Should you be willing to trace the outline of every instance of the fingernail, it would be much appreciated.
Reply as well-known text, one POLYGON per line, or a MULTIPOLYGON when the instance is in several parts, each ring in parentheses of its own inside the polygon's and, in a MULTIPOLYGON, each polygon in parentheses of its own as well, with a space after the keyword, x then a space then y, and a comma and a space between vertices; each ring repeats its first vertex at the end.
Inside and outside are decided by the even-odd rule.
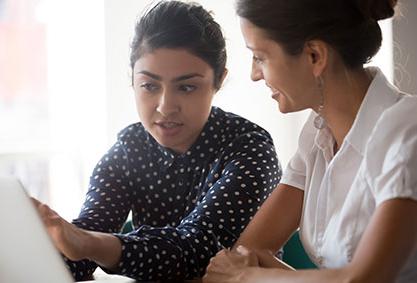
POLYGON ((247 254, 249 252, 248 249, 241 245, 239 245, 236 249, 239 253, 243 254, 247 254))

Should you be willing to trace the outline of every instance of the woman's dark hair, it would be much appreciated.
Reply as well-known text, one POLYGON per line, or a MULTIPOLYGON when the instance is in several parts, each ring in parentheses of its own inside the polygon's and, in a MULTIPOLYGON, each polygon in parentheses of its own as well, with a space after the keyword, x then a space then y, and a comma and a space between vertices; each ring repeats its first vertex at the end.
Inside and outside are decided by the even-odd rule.
POLYGON ((135 35, 131 47, 130 63, 132 70, 136 61, 147 52, 151 52, 159 48, 182 48, 187 50, 191 53, 200 58, 213 68, 214 74, 214 85, 216 89, 220 88, 221 81, 224 74, 227 56, 226 55, 225 41, 220 26, 206 10, 201 6, 195 3, 186 3, 178 1, 161 1, 145 13, 136 24, 135 31, 135 35))
POLYGON ((338 51, 347 67, 356 68, 370 61, 380 48, 382 39, 381 30, 377 21, 388 18, 393 16, 397 0, 237 0, 236 10, 239 16, 246 19, 266 32, 267 36, 281 44, 288 54, 297 55, 302 51, 306 41, 316 39, 322 40, 338 51))

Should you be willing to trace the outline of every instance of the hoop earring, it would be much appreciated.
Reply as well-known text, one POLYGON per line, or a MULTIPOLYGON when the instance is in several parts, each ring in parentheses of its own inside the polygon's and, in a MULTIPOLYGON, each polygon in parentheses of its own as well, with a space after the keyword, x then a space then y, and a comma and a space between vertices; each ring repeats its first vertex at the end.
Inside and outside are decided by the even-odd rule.
POLYGON ((322 117, 322 112, 324 108, 324 92, 323 90, 324 82, 321 76, 320 76, 318 77, 317 78, 317 83, 320 94, 320 103, 318 109, 317 115, 314 119, 314 125, 316 129, 320 130, 326 127, 326 122, 323 116, 322 117))

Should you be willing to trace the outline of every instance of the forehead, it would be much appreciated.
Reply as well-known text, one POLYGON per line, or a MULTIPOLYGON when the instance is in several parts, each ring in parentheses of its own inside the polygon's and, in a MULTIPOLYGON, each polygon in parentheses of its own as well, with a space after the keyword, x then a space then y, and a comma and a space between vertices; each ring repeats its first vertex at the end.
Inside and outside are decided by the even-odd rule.
POLYGON ((197 56, 185 49, 178 49, 160 48, 146 53, 135 62, 134 69, 135 73, 144 70, 160 75, 160 76, 169 78, 188 73, 199 73, 205 77, 208 76, 213 75, 213 71, 210 65, 197 56))
POLYGON ((262 29, 253 24, 248 20, 240 17, 240 25, 242 33, 246 43, 247 47, 252 50, 256 50, 265 51, 262 49, 268 49, 275 45, 278 45, 278 43, 269 38, 266 32, 262 29))

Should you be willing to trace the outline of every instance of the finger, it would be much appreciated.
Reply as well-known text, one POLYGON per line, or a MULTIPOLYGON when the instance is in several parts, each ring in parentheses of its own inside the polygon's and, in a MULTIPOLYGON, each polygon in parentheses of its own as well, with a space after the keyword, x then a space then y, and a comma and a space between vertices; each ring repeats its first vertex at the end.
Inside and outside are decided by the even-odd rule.
POLYGON ((202 281, 204 283, 215 283, 230 282, 229 280, 231 275, 230 274, 215 272, 216 271, 211 271, 209 272, 205 272, 207 273, 203 276, 202 281))
POLYGON ((51 215, 51 210, 49 206, 45 204, 40 204, 38 207, 38 209, 42 215, 46 216, 47 217, 51 215))
POLYGON ((227 249, 224 249, 220 250, 220 251, 216 253, 216 257, 219 256, 225 255, 229 250, 227 249))
POLYGON ((223 273, 223 271, 229 269, 232 265, 232 261, 230 260, 229 251, 225 251, 221 253, 210 259, 210 262, 207 268, 207 270, 223 273))
POLYGON ((245 247, 241 245, 239 245, 236 249, 237 252, 242 255, 247 256, 250 254, 250 250, 245 247))
POLYGON ((32 197, 30 197, 30 199, 35 207, 37 208, 41 205, 43 204, 38 200, 32 197))
POLYGON ((245 266, 259 266, 259 260, 256 253, 253 251, 241 245, 239 245, 235 250, 235 252, 233 258, 234 259, 236 263, 241 262, 239 263, 245 266))
POLYGON ((35 206, 38 211, 41 215, 45 215, 49 217, 58 216, 59 216, 57 212, 52 209, 46 204, 43 203, 36 199, 31 197, 32 198, 30 198, 32 202, 35 206))
POLYGON ((47 205, 39 202, 37 209, 38 213, 40 216, 43 223, 47 226, 54 226, 59 225, 62 219, 61 218, 58 214, 47 205))
POLYGON ((224 263, 226 260, 228 256, 229 252, 229 250, 225 249, 220 251, 215 255, 215 256, 210 259, 210 263, 212 263, 216 264, 217 262, 224 263))
POLYGON ((214 256, 216 257, 211 258, 210 261, 209 265, 207 266, 207 270, 214 270, 218 268, 218 267, 225 266, 227 264, 224 257, 214 256))

